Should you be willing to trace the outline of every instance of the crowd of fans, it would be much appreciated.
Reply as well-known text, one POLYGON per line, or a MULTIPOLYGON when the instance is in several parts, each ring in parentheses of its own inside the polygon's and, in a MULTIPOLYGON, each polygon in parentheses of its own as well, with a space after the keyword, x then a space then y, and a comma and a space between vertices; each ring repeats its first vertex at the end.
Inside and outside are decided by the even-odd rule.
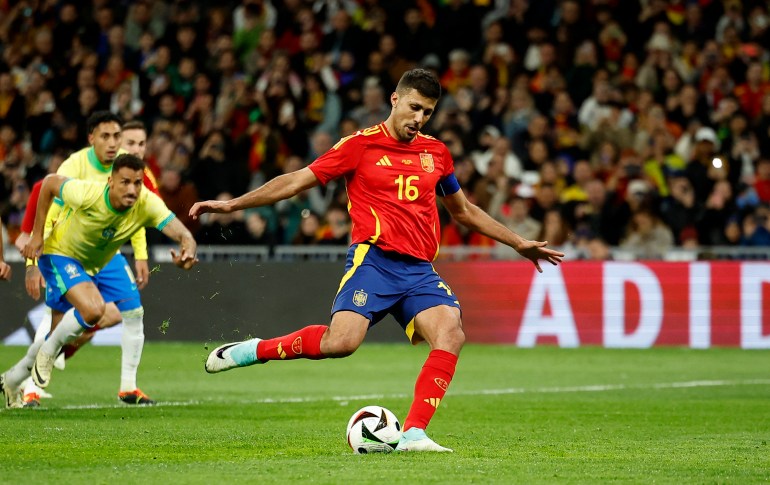
MULTIPOLYGON (((109 109, 127 120, 142 120, 148 128, 148 163, 157 176, 163 198, 203 244, 347 244, 350 226, 344 182, 318 187, 274 206, 191 221, 185 214, 194 201, 235 197, 278 175, 305 166, 344 136, 385 120, 390 110, 388 98, 403 71, 418 66, 436 71, 445 92, 426 131, 448 144, 460 184, 471 200, 523 237, 582 248, 594 258, 608 257, 607 246, 626 248, 656 258, 674 246, 733 245, 770 246, 770 15, 768 1, 732 0, 362 0, 122 1, 32 0, 0 3, 0 215, 11 239, 17 234, 31 185, 86 143, 85 120, 96 109, 109 109)), ((442 245, 490 246, 494 242, 443 217, 442 245)))

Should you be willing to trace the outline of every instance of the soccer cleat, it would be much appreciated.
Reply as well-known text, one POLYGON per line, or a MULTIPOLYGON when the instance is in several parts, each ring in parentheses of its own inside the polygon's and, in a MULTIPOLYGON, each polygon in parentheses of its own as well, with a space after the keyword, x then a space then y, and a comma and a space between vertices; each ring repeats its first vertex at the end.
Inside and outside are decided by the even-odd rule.
POLYGON ((57 356, 48 354, 41 348, 38 352, 31 372, 34 383, 39 387, 43 389, 49 385, 54 364, 57 356))
POLYGON ((206 360, 205 367, 206 372, 211 373, 216 373, 228 370, 237 367, 241 367, 261 363, 257 358, 256 351, 256 346, 261 339, 256 338, 242 342, 232 342, 218 347, 211 352, 206 360))
POLYGON ((40 402, 41 396, 33 391, 32 393, 28 393, 24 394, 23 399, 23 407, 27 408, 36 407, 40 407, 40 402))
POLYGON ((127 404, 136 405, 153 405, 157 403, 139 389, 136 389, 131 391, 119 392, 118 396, 119 400, 127 404))
POLYGON ((454 450, 440 446, 428 437, 423 429, 415 428, 413 427, 403 433, 400 439, 395 451, 400 452, 452 452, 454 450))
POLYGON ((17 388, 13 388, 7 384, 5 373, 0 376, 0 391, 4 395, 6 408, 22 408, 24 404, 22 399, 22 395, 21 390, 17 388))

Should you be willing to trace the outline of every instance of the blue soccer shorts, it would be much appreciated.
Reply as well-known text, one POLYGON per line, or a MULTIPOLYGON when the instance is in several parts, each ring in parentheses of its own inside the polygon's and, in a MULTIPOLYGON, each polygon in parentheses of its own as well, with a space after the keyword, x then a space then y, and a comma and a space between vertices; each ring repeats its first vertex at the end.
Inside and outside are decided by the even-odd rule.
POLYGON ((67 291, 77 284, 90 281, 94 283, 106 302, 114 302, 121 312, 132 310, 141 306, 141 302, 138 289, 132 272, 123 254, 116 254, 104 268, 94 276, 87 275, 80 262, 72 258, 59 255, 42 255, 39 260, 39 268, 46 282, 46 304, 51 308, 63 313, 73 307, 65 297, 67 291))
POLYGON ((332 315, 339 311, 351 311, 362 315, 370 320, 370 327, 377 323, 388 314, 392 314, 404 330, 412 343, 417 343, 420 339, 414 334, 414 317, 422 311, 440 305, 445 305, 460 308, 459 301, 447 284, 442 280, 429 262, 391 252, 386 252, 375 246, 363 243, 352 245, 348 251, 345 272, 332 307, 332 315))

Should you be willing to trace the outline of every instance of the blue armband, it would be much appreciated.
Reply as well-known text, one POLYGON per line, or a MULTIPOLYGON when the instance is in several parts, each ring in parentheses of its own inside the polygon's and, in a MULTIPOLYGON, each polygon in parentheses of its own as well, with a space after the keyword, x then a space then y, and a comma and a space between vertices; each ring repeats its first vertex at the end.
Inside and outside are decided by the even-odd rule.
POLYGON ((451 195, 459 191, 461 187, 454 174, 453 173, 440 180, 436 187, 436 194, 443 197, 451 195))

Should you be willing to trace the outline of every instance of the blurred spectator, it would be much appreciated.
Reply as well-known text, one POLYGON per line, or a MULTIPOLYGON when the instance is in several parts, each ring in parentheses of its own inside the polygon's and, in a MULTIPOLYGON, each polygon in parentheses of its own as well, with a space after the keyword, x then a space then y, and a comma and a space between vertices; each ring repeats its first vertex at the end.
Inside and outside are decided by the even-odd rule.
POLYGON ((15 127, 21 127, 25 126, 25 119, 26 111, 23 98, 19 94, 14 85, 13 78, 9 72, 0 72, 0 124, 8 124, 15 127))
POLYGON ((276 236, 275 232, 277 223, 275 220, 275 215, 272 208, 258 208, 245 210, 245 221, 249 239, 248 244, 272 246, 276 245, 276 236))
POLYGON ((345 208, 338 206, 330 206, 324 217, 325 221, 318 231, 318 243, 324 245, 338 245, 347 246, 350 242, 351 223, 349 215, 345 208))
MULTIPOLYGON (((201 226, 196 235, 196 239, 200 245, 241 245, 248 244, 250 240, 244 221, 245 217, 243 211, 237 211, 232 213, 212 214, 206 214, 200 218, 201 226)), ((231 193, 224 192, 216 196, 216 200, 226 201, 234 197, 231 193)))
POLYGON ((307 209, 305 209, 301 212, 298 230, 291 240, 291 245, 315 245, 319 243, 320 220, 318 215, 307 209))
POLYGON ((595 261, 604 261, 613 259, 610 247, 606 242, 599 237, 591 237, 587 242, 585 246, 586 255, 587 259, 595 261))
POLYGON ((620 247, 624 249, 631 250, 642 259, 660 259, 674 244, 674 239, 669 228, 664 225, 655 215, 648 211, 643 210, 634 214, 631 221, 628 234, 624 241, 621 242, 620 247))
POLYGON ((247 169, 244 164, 229 157, 227 139, 221 131, 214 131, 207 138, 197 155, 196 160, 192 168, 192 179, 200 196, 204 199, 212 199, 224 192, 235 194, 245 193, 249 180, 247 169))
POLYGON ((384 121, 390 113, 390 107, 386 102, 384 90, 375 78, 369 77, 364 83, 361 106, 354 109, 350 112, 349 117, 355 121, 360 127, 368 127, 376 125, 384 121))
POLYGON ((176 169, 167 169, 163 171, 159 180, 159 191, 162 198, 171 211, 175 213, 177 218, 193 233, 197 233, 200 227, 200 222, 189 217, 189 210, 195 202, 199 200, 198 194, 193 184, 184 180, 180 171, 176 169))

